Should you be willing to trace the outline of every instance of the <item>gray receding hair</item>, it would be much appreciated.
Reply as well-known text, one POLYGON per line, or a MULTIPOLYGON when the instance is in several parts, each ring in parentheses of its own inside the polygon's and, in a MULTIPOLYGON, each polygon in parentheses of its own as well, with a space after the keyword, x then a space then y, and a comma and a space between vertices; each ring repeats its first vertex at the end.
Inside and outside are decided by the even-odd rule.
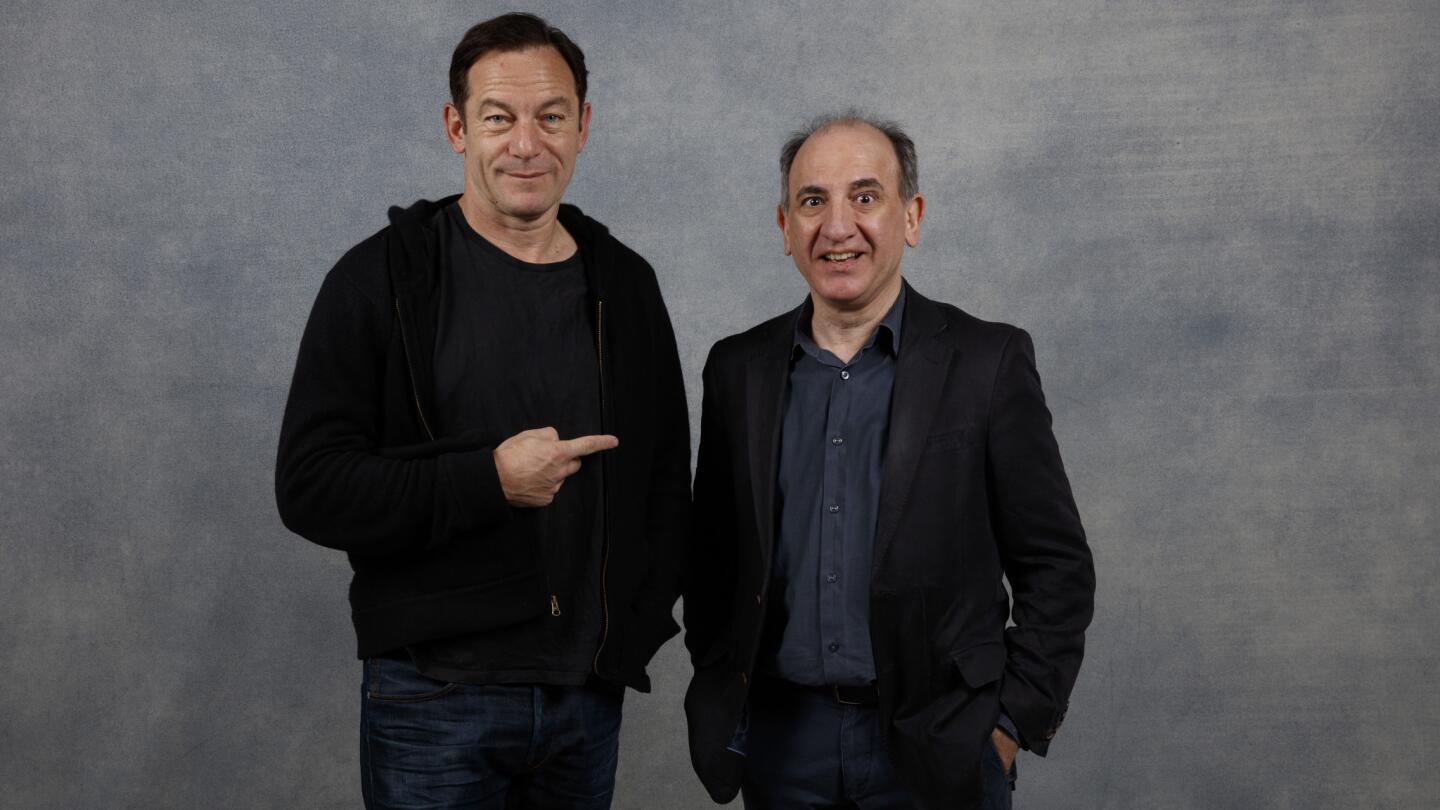
POLYGON ((897 123, 868 115, 853 109, 841 112, 823 115, 813 119, 804 127, 793 134, 782 147, 780 158, 781 182, 781 208, 788 211, 788 184, 790 171, 796 156, 806 141, 814 134, 838 126, 867 126, 877 130, 886 136, 894 149, 899 165, 901 199, 907 202, 918 193, 918 162, 914 142, 897 123))

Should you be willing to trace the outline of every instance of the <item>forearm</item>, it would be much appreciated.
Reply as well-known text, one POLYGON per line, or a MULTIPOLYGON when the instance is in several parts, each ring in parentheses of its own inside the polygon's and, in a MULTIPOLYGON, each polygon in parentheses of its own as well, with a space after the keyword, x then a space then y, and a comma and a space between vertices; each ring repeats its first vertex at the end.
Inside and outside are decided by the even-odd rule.
POLYGON ((390 448, 383 447, 383 403, 396 396, 409 397, 409 393, 388 390, 384 372, 394 333, 391 309, 346 281, 338 269, 329 275, 318 294, 302 338, 280 434, 275 477, 277 507, 286 526, 317 543, 360 553, 393 553, 441 541, 459 529, 478 527, 508 518, 490 450, 474 438, 461 437, 390 448))
POLYGON ((331 445, 297 452, 287 458, 282 450, 282 461, 277 470, 276 496, 282 519, 289 529, 318 544, 362 554, 385 554, 416 550, 438 544, 462 532, 483 530, 508 520, 510 510, 501 493, 490 448, 480 447, 418 455, 420 448, 411 448, 401 457, 391 457, 380 451, 331 445))

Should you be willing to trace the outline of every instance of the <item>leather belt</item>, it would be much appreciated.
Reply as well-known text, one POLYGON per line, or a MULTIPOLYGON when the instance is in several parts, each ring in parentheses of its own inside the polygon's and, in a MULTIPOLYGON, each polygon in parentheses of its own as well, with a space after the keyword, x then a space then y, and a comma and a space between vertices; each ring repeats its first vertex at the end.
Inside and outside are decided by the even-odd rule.
POLYGON ((812 685, 798 684, 781 679, 769 678, 756 678, 757 685, 767 685, 780 689, 809 692, 822 695, 840 705, 867 706, 875 706, 878 702, 878 691, 874 683, 860 686, 834 684, 826 685, 812 685))
POLYGON ((834 684, 827 687, 818 687, 823 690, 830 690, 836 702, 844 705, 875 706, 878 702, 878 691, 874 683, 861 686, 850 686, 834 684))

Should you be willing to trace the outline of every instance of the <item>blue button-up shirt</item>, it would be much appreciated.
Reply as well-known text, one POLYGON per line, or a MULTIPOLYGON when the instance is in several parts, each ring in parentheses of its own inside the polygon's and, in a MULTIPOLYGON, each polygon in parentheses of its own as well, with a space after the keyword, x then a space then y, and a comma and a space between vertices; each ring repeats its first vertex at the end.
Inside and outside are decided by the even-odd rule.
POLYGON ((901 338, 905 293, 904 289, 862 349, 847 364, 815 344, 810 335, 811 304, 807 301, 796 327, 782 429, 778 483, 779 528, 773 560, 765 634, 759 662, 763 671, 791 682, 814 685, 864 685, 876 680, 869 630, 869 579, 891 396, 901 338))

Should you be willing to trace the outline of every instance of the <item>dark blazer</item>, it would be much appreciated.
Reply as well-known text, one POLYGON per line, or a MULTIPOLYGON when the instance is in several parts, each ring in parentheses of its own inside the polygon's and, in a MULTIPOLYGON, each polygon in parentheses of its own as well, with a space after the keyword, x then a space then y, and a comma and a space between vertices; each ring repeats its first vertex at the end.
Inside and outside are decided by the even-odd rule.
MULTIPOLYGON (((921 808, 977 806, 982 797, 981 756, 1003 705, 1030 750, 1043 755, 1062 719, 1078 671, 1093 604, 1094 574, 1091 556, 1055 442, 1028 335, 1017 327, 978 320, 955 307, 928 300, 909 287, 893 394, 870 581, 870 622, 881 717, 900 778, 921 808), (1003 572, 1014 589, 1013 610, 1001 578, 1003 572)), ((776 528, 775 494, 782 409, 798 309, 715 344, 705 366, 701 438, 695 484, 694 527, 684 609, 686 640, 696 670, 685 700, 692 764, 714 800, 726 803, 738 792, 744 759, 727 750, 746 698, 762 629, 776 528)))

